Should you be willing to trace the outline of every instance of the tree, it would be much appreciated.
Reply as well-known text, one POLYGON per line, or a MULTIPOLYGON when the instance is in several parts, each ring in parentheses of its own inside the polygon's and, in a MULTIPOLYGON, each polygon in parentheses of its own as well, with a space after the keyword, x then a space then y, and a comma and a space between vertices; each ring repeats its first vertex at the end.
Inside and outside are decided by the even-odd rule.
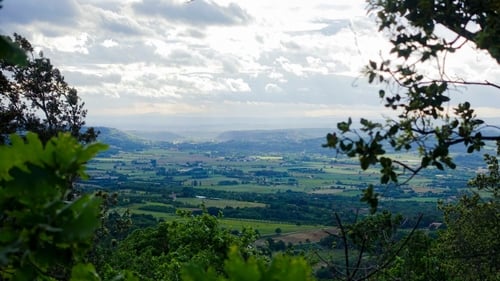
POLYGON ((224 276, 212 268, 205 269, 194 263, 190 263, 183 267, 181 274, 182 280, 189 281, 239 281, 243 280, 248 281, 265 281, 269 280, 278 281, 313 281, 310 265, 301 257, 292 257, 280 254, 273 257, 271 262, 267 262, 261 258, 254 256, 245 259, 239 252, 238 247, 231 247, 227 258, 224 263, 224 276))
MULTIPOLYGON (((397 112, 399 117, 387 119, 384 123, 375 122, 362 118, 359 129, 352 128, 352 119, 337 124, 338 133, 329 133, 325 145, 351 157, 358 157, 363 170, 373 165, 381 165, 381 183, 397 182, 402 174, 407 174, 406 181, 423 169, 432 166, 442 170, 447 166, 453 170, 456 166, 449 152, 450 147, 460 144, 464 145, 469 153, 482 149, 487 141, 496 141, 500 148, 500 128, 488 125, 477 117, 470 102, 459 103, 451 112, 447 109, 452 99, 453 92, 456 87, 472 85, 500 89, 500 85, 487 81, 470 81, 463 79, 451 79, 446 74, 446 57, 469 42, 474 44, 479 49, 487 51, 496 62, 500 64, 500 1, 461 1, 415 0, 394 1, 390 0, 368 0, 368 11, 376 15, 379 30, 389 34, 392 46, 391 53, 393 57, 379 61, 370 61, 365 70, 370 83, 380 82, 385 87, 379 91, 379 97, 385 101, 385 106, 397 112), (386 156, 387 150, 406 151, 416 149, 420 154, 421 161, 414 165, 386 156), (451 41, 436 35, 435 30, 438 25, 445 27, 455 38, 451 41), (422 68, 433 68, 435 73, 430 76, 423 75, 422 68), (469 27, 474 26, 475 31, 469 27)), ((378 201, 370 186, 365 193, 364 200, 375 206, 378 201)))
POLYGON ((445 223, 447 227, 439 236, 436 251, 442 266, 450 276, 452 280, 458 279, 465 280, 500 280, 500 242, 498 238, 500 231, 500 173, 498 159, 493 156, 486 155, 485 159, 488 166, 488 174, 480 174, 470 181, 470 185, 478 189, 469 194, 463 195, 458 202, 445 204, 441 202, 440 207, 444 213, 445 223))
POLYGON ((351 224, 344 224, 336 212, 335 216, 339 233, 329 233, 331 239, 323 242, 331 243, 330 247, 337 247, 343 249, 343 260, 341 263, 332 261, 326 259, 317 253, 318 258, 326 265, 329 270, 330 276, 335 280, 355 281, 366 280, 385 274, 388 268, 392 267, 395 260, 403 251, 412 237, 415 231, 418 226, 422 216, 419 216, 417 222, 411 231, 403 237, 397 233, 398 229, 402 224, 403 218, 401 215, 394 215, 386 210, 380 213, 373 214, 356 221, 351 224))
MULTIPOLYGON (((10 40, 7 36, 0 35, 0 59, 12 64, 16 64, 22 66, 26 65, 27 61, 27 57, 25 52, 17 45, 10 40)), ((0 10, 2 7, 2 0, 0 0, 0 10)))
POLYGON ((92 127, 84 130, 85 120, 87 112, 84 108, 84 102, 81 102, 76 90, 66 83, 60 71, 52 65, 49 59, 43 56, 42 52, 35 56, 33 46, 27 40, 18 34, 14 34, 14 41, 10 37, 2 36, 0 42, 0 53, 3 54, 2 46, 17 46, 30 55, 25 64, 19 64, 17 59, 12 59, 18 53, 7 52, 5 56, 11 59, 0 59, 0 143, 5 143, 9 134, 16 133, 24 134, 28 131, 37 133, 43 143, 47 142, 51 137, 56 136, 58 132, 67 131, 80 142, 87 143, 95 141, 97 134, 92 127))
POLYGON ((398 280, 417 281, 438 281, 450 280, 446 271, 440 265, 440 261, 435 251, 436 239, 429 236, 429 234, 424 230, 419 230, 414 232, 400 252, 389 266, 381 271, 377 276, 380 281, 398 280))
MULTIPOLYGON (((167 222, 163 222, 152 228, 138 229, 131 233, 124 241, 120 242, 117 249, 110 258, 109 266, 116 270, 127 269, 137 274, 143 280, 179 280, 182 267, 191 262, 204 270, 211 268, 218 272, 222 272, 230 247, 235 245, 240 249, 240 253, 246 257, 254 253, 250 245, 255 239, 255 232, 245 228, 240 235, 233 235, 229 229, 222 228, 217 217, 205 213, 194 216, 185 211, 179 211, 182 219, 167 222)), ((112 271, 111 276, 116 275, 112 271)))
POLYGON ((278 235, 280 235, 282 233, 282 229, 278 227, 278 228, 275 229, 275 233, 278 235))
MULTIPOLYGON (((92 264, 85 263, 85 252, 91 246, 94 233, 99 225, 103 210, 100 199, 107 197, 87 194, 78 196, 71 201, 66 200, 73 191, 71 181, 76 177, 86 179, 85 164, 97 153, 105 149, 106 145, 95 143, 83 146, 69 133, 59 133, 43 143, 35 133, 29 132, 23 138, 14 134, 9 136, 10 145, 0 144, 0 207, 2 211, 0 218, 0 280, 52 280, 59 279, 76 281, 85 280, 101 280, 92 264)), ((0 60, 12 67, 22 67, 28 65, 26 53, 19 45, 12 42, 10 38, 0 35, 0 60)), ((115 277, 114 280, 134 281, 138 279, 126 272, 115 277)), ((94 131, 88 131, 90 138, 94 131)))
POLYGON ((103 272, 108 260, 111 256, 118 243, 124 239, 131 231, 132 221, 130 212, 128 209, 122 213, 112 209, 117 203, 118 194, 116 193, 110 194, 106 192, 98 191, 94 195, 101 199, 100 211, 100 215, 101 220, 100 227, 95 230, 92 243, 92 247, 87 251, 85 260, 93 265, 97 272, 103 272))

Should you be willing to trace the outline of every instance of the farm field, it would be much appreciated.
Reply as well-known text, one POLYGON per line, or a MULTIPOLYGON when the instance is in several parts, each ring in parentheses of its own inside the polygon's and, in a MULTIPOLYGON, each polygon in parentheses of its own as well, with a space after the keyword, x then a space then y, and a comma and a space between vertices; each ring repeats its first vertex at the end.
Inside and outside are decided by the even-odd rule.
MULTIPOLYGON (((141 185, 160 186, 167 190, 171 187, 183 187, 190 186, 197 190, 215 190, 231 192, 245 192, 268 193, 284 192, 288 190, 318 194, 334 194, 348 196, 352 196, 353 190, 359 190, 370 184, 377 184, 379 180, 378 170, 372 169, 365 171, 361 171, 358 165, 349 160, 344 161, 332 158, 327 158, 323 155, 312 155, 308 157, 308 161, 300 161, 301 155, 287 154, 280 156, 234 156, 214 157, 208 152, 180 151, 169 149, 151 149, 134 153, 128 152, 121 152, 110 157, 98 157, 89 164, 89 173, 94 179, 98 178, 101 184, 107 181, 121 184, 125 183, 128 188, 133 188, 135 182, 141 185)), ((416 196, 429 191, 439 194, 441 190, 432 184, 441 180, 446 182, 449 178, 436 174, 434 181, 431 177, 415 177, 411 183, 416 196)), ((467 172, 465 177, 472 173, 467 172)))
MULTIPOLYGON (((357 212, 366 213, 368 208, 359 201, 362 191, 371 183, 380 196, 380 202, 395 212, 417 213, 428 208, 435 212, 435 203, 438 199, 451 200, 464 190, 466 181, 475 172, 466 169, 444 172, 430 169, 412 179, 411 184, 395 187, 379 185, 380 175, 377 167, 362 171, 357 161, 336 156, 329 149, 309 153, 277 150, 261 152, 229 149, 222 143, 206 146, 195 144, 168 145, 164 147, 158 145, 135 151, 118 151, 111 155, 101 155, 88 164, 91 180, 80 184, 83 188, 102 189, 119 194, 116 210, 123 211, 127 209, 133 214, 151 216, 156 219, 168 220, 179 219, 175 214, 175 210, 201 211, 203 205, 212 214, 223 213, 222 222, 224 226, 236 229, 246 227, 257 229, 263 235, 271 235, 280 227, 282 236, 306 232, 332 226, 332 212, 342 212, 347 219, 354 217, 357 212)), ((393 154, 400 161, 411 163, 419 159, 414 154, 393 154)), ((429 219, 429 223, 435 218, 433 214, 429 219)))
MULTIPOLYGON (((246 228, 250 227, 258 232, 262 236, 276 235, 276 230, 278 227, 283 235, 290 234, 298 235, 300 233, 306 233, 312 231, 320 231, 324 226, 316 225, 307 225, 297 224, 275 221, 270 221, 254 219, 238 219, 221 217, 219 221, 223 227, 239 231, 246 227, 246 228)), ((119 207, 114 209, 120 213, 123 213, 127 208, 134 214, 150 215, 158 219, 166 221, 182 220, 185 219, 173 213, 168 213, 152 211, 141 210, 136 206, 132 206, 128 208, 119 207)))

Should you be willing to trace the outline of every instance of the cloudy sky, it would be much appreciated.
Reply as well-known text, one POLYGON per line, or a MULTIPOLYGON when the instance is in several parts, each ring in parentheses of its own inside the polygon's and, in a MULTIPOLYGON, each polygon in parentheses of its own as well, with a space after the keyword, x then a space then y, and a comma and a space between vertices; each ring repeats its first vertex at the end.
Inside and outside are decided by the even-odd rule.
MULTIPOLYGON (((67 81, 78 90, 89 111, 88 123, 92 125, 104 125, 127 129, 179 130, 188 127, 194 129, 237 129, 315 127, 334 127, 335 122, 350 116, 379 118, 387 114, 377 96, 378 88, 367 84, 360 71, 370 58, 378 58, 388 49, 387 40, 377 31, 373 18, 366 14, 364 0, 291 0, 285 1, 251 0, 30 0, 4 0, 0 15, 0 34, 19 33, 26 37, 61 69, 67 81)), ((500 69, 490 57, 467 46, 462 51, 447 60, 449 76, 467 79, 500 83, 500 69)), ((470 99, 485 117, 500 117, 500 93, 492 89, 462 88, 451 94, 460 99, 470 99)))

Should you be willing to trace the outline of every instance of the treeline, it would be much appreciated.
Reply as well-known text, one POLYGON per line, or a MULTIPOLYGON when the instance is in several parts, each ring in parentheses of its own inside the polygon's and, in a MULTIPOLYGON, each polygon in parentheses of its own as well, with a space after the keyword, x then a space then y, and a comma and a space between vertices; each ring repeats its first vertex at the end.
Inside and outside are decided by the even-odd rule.
MULTIPOLYGON (((297 224, 313 224, 330 226, 334 224, 334 212, 342 213, 347 222, 353 222, 358 215, 366 214, 369 210, 365 203, 360 202, 360 196, 349 197, 330 194, 324 194, 320 196, 303 192, 286 191, 269 194, 264 194, 249 192, 235 192, 206 189, 196 189, 192 187, 183 187, 158 193, 157 189, 146 189, 146 193, 129 191, 120 195, 117 205, 125 208, 133 204, 144 204, 138 209, 149 211, 174 214, 177 208, 199 208, 199 205, 194 205, 174 200, 170 194, 175 193, 178 198, 186 197, 191 199, 196 196, 250 202, 257 202, 265 204, 265 207, 225 207, 221 208, 211 207, 206 208, 210 214, 217 215, 220 211, 225 217, 232 218, 253 219, 257 218, 266 220, 287 222, 297 224), (145 204, 151 201, 164 204, 168 206, 145 204)), ((379 207, 404 215, 406 222, 403 227, 410 227, 416 222, 415 218, 421 213, 425 214, 420 221, 420 227, 426 227, 435 222, 443 222, 442 214, 436 207, 436 203, 413 201, 382 201, 379 207)))

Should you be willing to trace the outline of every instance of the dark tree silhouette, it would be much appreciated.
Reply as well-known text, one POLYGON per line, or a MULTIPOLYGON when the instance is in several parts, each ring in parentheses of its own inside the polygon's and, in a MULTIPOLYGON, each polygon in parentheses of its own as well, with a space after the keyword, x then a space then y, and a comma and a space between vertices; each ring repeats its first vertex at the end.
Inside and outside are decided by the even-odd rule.
POLYGON ((36 55, 32 46, 29 41, 18 34, 14 34, 14 39, 3 37, 6 42, 17 45, 29 55, 26 63, 21 65, 8 60, 0 60, 0 143, 5 143, 8 139, 8 135, 13 133, 24 134, 29 131, 37 133, 44 144, 59 132, 66 131, 83 143, 94 142, 98 133, 92 128, 84 128, 87 111, 84 107, 84 103, 80 99, 75 88, 69 87, 60 71, 52 65, 50 59, 44 57, 42 52, 36 55))

